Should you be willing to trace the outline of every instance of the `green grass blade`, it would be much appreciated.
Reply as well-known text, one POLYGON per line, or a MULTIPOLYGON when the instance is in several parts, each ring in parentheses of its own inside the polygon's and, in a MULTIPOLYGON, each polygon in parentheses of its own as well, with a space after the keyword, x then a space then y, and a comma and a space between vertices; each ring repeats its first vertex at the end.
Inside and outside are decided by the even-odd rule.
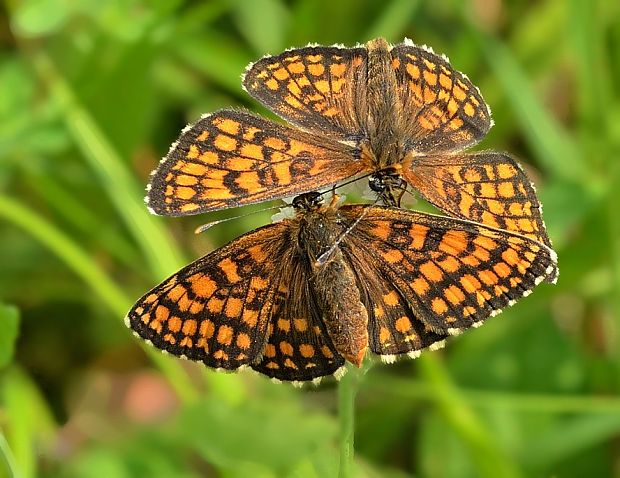
MULTIPOLYGON (((610 70, 606 64, 604 45, 604 30, 600 28, 599 16, 604 14, 600 1, 572 0, 569 3, 569 28, 567 28, 567 40, 574 53, 574 72, 577 81, 576 94, 578 113, 581 126, 582 139, 596 139, 591 146, 602 145, 597 133, 603 128, 605 117, 604 113, 613 100, 610 84, 611 80, 609 76, 610 70)), ((596 162, 599 167, 606 157, 594 156, 588 158, 592 162, 596 162)))
MULTIPOLYGON (((560 414, 571 413, 605 414, 614 413, 620 413, 620 399, 612 396, 580 395, 564 395, 497 392, 496 391, 461 388, 459 390, 463 400, 473 407, 480 408, 504 408, 511 411, 560 414)), ((384 374, 375 379, 364 382, 364 388, 371 389, 373 393, 380 392, 410 400, 421 400, 435 402, 441 400, 430 384, 417 380, 395 378, 384 374)))
POLYGON ((57 181, 47 175, 38 173, 31 173, 27 178, 30 182, 33 193, 40 196, 46 205, 56 211, 77 230, 85 234, 91 235, 95 232, 93 240, 112 257, 128 266, 135 266, 139 252, 133 243, 112 228, 103 227, 98 217, 88 210, 78 198, 57 181))
POLYGON ((522 476, 516 464, 497 445, 496 439, 476 415, 457 388, 452 382, 446 370, 436 355, 428 354, 417 360, 422 374, 430 384, 437 399, 437 404, 441 413, 463 440, 471 453, 472 459, 478 471, 479 476, 493 478, 500 476, 508 478, 515 478, 522 476))
MULTIPOLYGON (((614 325, 620 328, 620 194, 613 190, 608 193, 608 200, 606 205, 608 221, 608 226, 611 248, 610 252, 611 286, 609 289, 608 299, 614 319, 614 325)), ((611 132, 610 137, 610 150, 615 152, 607 167, 607 176, 611 184, 616 185, 620 184, 620 102, 618 102, 614 108, 610 108, 607 118, 608 127, 611 132)), ((620 371, 620 351, 616 346, 615 355, 616 368, 620 371)), ((616 390, 620 383, 620 379, 616 378, 616 390)))
POLYGON ((577 146, 574 141, 569 135, 544 108, 536 96, 524 72, 506 46, 499 41, 489 36, 478 34, 479 44, 482 52, 504 90, 509 103, 515 112, 516 118, 539 162, 546 172, 563 179, 579 183, 588 181, 593 176, 586 166, 577 146))
POLYGON ((15 347, 15 343, 17 339, 20 327, 20 316, 18 308, 11 305, 4 304, 0 300, 0 370, 10 363, 13 358, 15 347))
POLYGON ((368 29, 366 35, 359 41, 372 39, 381 36, 387 38, 389 41, 398 42, 402 41, 401 35, 407 28, 410 23, 413 16, 420 6, 419 0, 394 0, 383 8, 381 14, 368 29))
POLYGON ((242 0, 232 1, 234 17, 240 34, 245 37, 255 53, 261 56, 267 53, 276 53, 285 44, 285 38, 289 25, 290 13, 284 3, 279 0, 255 0, 250 2, 242 0))
POLYGON ((130 302, 123 292, 100 268, 87 253, 53 225, 18 201, 8 197, 0 195, 0 216, 18 226, 57 255, 71 269, 89 285, 119 318, 123 317, 130 302))
POLYGON ((545 468, 568 459, 599 444, 607 443, 617 437, 620 430, 620 415, 601 414, 573 418, 566 423, 560 424, 541 436, 533 438, 522 452, 522 460, 528 467, 540 469, 545 468))
MULTIPOLYGON (((53 225, 15 200, 0 195, 0 216, 24 230, 34 238, 54 253, 89 286, 93 291, 114 314, 119 321, 126 313, 132 301, 105 273, 91 257, 73 241, 53 225)), ((179 364, 147 347, 148 353, 167 378, 178 394, 184 400, 192 400, 196 395, 189 379, 179 364)))
POLYGON ((2 456, 3 466, 4 470, 0 470, 0 476, 6 476, 10 478, 21 478, 21 473, 17 469, 13 454, 3 434, 0 430, 0 453, 2 456))
POLYGON ((185 262, 168 232, 153 217, 149 215, 141 198, 143 194, 120 157, 106 138, 86 109, 80 104, 70 86, 61 76, 47 55, 40 53, 33 57, 33 63, 42 80, 48 87, 51 93, 65 110, 65 122, 76 143, 99 177, 110 198, 145 255, 151 269, 157 277, 164 277, 180 267, 185 262))

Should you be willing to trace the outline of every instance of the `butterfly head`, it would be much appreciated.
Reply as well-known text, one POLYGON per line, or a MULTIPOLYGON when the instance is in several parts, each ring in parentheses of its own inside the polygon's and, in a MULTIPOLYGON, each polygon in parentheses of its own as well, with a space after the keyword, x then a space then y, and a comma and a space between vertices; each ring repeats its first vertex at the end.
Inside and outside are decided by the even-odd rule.
POLYGON ((314 191, 313 192, 305 193, 295 197, 292 202, 293 208, 297 211, 308 211, 317 210, 322 205, 323 201, 323 197, 321 193, 314 191))
POLYGON ((401 198, 406 190, 407 184, 398 171, 394 167, 383 169, 369 176, 369 186, 371 190, 375 192, 382 203, 388 206, 395 206, 400 207, 401 198))

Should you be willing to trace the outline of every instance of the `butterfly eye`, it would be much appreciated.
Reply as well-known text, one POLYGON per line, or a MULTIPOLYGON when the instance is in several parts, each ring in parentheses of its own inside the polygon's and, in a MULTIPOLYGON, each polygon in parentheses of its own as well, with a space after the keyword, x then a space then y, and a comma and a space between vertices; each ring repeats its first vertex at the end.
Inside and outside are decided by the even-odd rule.
POLYGON ((369 186, 372 191, 377 192, 379 193, 383 191, 385 187, 383 182, 383 178, 378 175, 374 174, 370 176, 369 177, 369 186))

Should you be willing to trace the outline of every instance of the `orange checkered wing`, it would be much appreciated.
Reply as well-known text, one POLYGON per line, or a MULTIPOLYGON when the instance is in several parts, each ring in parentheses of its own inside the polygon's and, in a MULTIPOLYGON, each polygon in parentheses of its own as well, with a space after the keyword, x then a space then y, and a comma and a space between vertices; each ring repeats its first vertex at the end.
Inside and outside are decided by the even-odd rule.
POLYGON ((430 202, 450 215, 480 223, 489 226, 521 234, 551 246, 542 217, 541 207, 533 186, 518 163, 507 154, 495 152, 483 152, 468 154, 413 156, 404 161, 401 175, 430 202))
POLYGON ((268 338, 269 321, 275 307, 280 278, 273 261, 285 246, 282 239, 287 224, 283 222, 266 226, 240 237, 227 245, 205 256, 184 268, 143 296, 132 308, 126 318, 126 323, 137 335, 157 348, 177 356, 201 362, 211 367, 231 370, 253 363, 260 358, 268 338))
POLYGON ((363 262, 370 264, 377 272, 368 279, 365 294, 383 307, 401 307, 376 311, 374 317, 377 323, 372 326, 378 330, 378 342, 386 347, 399 340, 418 340, 420 330, 429 330, 441 335, 454 334, 478 325, 487 318, 494 315, 523 296, 528 295, 535 286, 543 281, 554 282, 558 276, 555 252, 540 243, 521 236, 466 221, 394 208, 354 206, 344 206, 340 211, 350 224, 364 212, 365 216, 343 241, 346 247, 363 262), (393 289, 379 289, 374 284, 388 282, 394 285, 393 289), (405 309, 403 304, 409 304, 410 310, 405 309), (426 327, 421 329, 417 321, 426 327), (382 334, 380 322, 385 328, 382 334))
POLYGON ((356 274, 358 287, 362 294, 362 300, 369 315, 368 332, 370 349, 381 357, 384 362, 392 362, 398 355, 407 354, 412 358, 419 356, 421 350, 429 347, 434 349, 442 346, 447 334, 434 332, 421 321, 417 319, 407 296, 403 295, 381 268, 377 266, 377 261, 360 252, 361 247, 367 248, 354 231, 349 241, 350 249, 345 248, 347 258, 356 274))
POLYGON ((417 152, 433 152, 458 151, 476 143, 485 136, 492 124, 490 111, 480 93, 467 77, 453 68, 445 57, 437 55, 426 49, 409 43, 396 45, 391 49, 392 66, 396 75, 402 107, 400 117, 401 125, 400 129, 408 138, 406 145, 411 150, 417 152))
POLYGON ((250 65, 244 77, 243 84, 248 93, 284 119, 307 130, 321 133, 328 136, 346 140, 356 140, 355 134, 360 134, 364 129, 359 123, 366 117, 358 111, 365 105, 365 89, 367 72, 367 49, 357 48, 310 46, 305 48, 289 50, 277 56, 267 56, 250 65))
POLYGON ((146 200, 151 211, 156 214, 175 216, 193 214, 233 207, 290 196, 332 184, 363 171, 366 167, 357 149, 332 140, 278 124, 245 111, 222 110, 203 117, 196 123, 186 128, 152 175, 146 200))
POLYGON ((277 262, 287 269, 283 274, 286 279, 281 282, 278 297, 279 306, 273 315, 269 325, 267 344, 264 350, 262 360, 252 365, 253 369, 275 379, 289 381, 307 381, 334 374, 344 363, 344 358, 336 351, 323 322, 322 312, 310 282, 311 272, 307 263, 300 260, 292 248, 279 257, 277 262))

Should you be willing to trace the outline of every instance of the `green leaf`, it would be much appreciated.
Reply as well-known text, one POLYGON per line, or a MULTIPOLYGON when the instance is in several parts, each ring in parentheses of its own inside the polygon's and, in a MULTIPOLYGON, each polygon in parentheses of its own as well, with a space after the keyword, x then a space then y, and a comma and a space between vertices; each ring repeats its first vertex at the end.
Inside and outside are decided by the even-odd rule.
POLYGON ((616 414, 611 415, 594 415, 579 417, 565 421, 548 432, 526 442, 522 454, 523 461, 530 467, 543 468, 562 461, 598 444, 605 444, 617 436, 620 429, 620 417, 616 414))
POLYGON ((35 37, 50 34, 58 31, 66 24, 67 20, 73 12, 74 4, 69 0, 30 0, 20 3, 13 16, 13 26, 21 36, 28 37, 35 37))
POLYGON ((15 343, 18 335, 20 318, 18 309, 16 307, 7 305, 0 303, 0 368, 5 366, 10 363, 14 353, 15 343))
POLYGON ((311 458, 315 450, 332 442, 335 437, 335 424, 324 415, 301 408, 292 402, 275 400, 259 402, 250 401, 237 406, 231 406, 218 399, 208 398, 193 407, 189 408, 179 422, 178 439, 195 449, 208 462, 237 477, 241 467, 252 467, 257 470, 261 469, 278 471, 278 476, 297 467, 304 458, 311 458))
POLYGON ((3 430, 14 461, 11 466, 20 473, 15 475, 24 478, 29 478, 37 476, 38 461, 37 456, 40 449, 50 445, 57 431, 49 407, 37 386, 25 372, 16 366, 6 368, 0 376, 0 401, 3 413, 3 430))

